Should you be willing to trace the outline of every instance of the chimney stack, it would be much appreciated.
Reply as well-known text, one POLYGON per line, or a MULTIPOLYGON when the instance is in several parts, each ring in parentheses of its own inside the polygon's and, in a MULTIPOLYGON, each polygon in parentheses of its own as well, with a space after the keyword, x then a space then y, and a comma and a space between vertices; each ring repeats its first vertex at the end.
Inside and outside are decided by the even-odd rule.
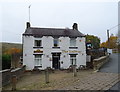
POLYGON ((30 22, 27 22, 26 24, 26 28, 29 28, 30 26, 30 22))
POLYGON ((73 30, 78 30, 78 24, 76 23, 74 23, 72 27, 73 27, 73 30))

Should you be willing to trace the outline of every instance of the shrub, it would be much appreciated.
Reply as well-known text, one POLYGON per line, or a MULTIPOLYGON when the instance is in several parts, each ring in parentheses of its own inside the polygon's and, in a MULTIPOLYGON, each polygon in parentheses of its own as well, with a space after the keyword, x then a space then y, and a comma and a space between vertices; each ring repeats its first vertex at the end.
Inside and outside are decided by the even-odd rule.
POLYGON ((5 54, 3 54, 2 57, 2 70, 6 69, 10 69, 11 65, 11 55, 5 54))

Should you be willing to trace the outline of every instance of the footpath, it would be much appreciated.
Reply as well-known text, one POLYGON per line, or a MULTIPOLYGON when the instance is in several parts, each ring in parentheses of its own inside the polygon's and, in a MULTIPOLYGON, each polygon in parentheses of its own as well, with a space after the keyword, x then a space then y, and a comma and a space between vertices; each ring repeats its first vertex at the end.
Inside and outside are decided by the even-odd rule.
MULTIPOLYGON (((46 84, 45 83, 44 78, 44 74, 30 74, 32 73, 27 74, 17 82, 17 90, 108 90, 114 85, 118 82, 120 81, 120 75, 119 75, 116 73, 107 73, 97 72, 86 70, 81 71, 77 72, 77 76, 75 77, 74 78, 73 73, 68 73, 61 71, 57 71, 54 73, 50 74, 50 83, 46 84)), ((9 85, 5 87, 4 86, 3 90, 11 90, 11 85, 9 85)))
POLYGON ((98 73, 94 73, 88 76, 81 79, 78 78, 78 79, 75 83, 65 87, 57 89, 60 90, 108 90, 114 85, 118 82, 120 81, 120 75, 119 75, 115 73, 106 73, 96 72, 98 73))

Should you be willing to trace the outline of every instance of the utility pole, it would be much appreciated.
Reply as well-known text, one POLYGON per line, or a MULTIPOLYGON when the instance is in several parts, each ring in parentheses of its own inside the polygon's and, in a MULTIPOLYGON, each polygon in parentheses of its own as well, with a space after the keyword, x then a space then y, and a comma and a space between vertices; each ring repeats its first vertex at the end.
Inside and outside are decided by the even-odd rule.
POLYGON ((112 30, 117 27, 120 26, 120 24, 116 25, 109 29, 107 29, 107 33, 108 41, 108 48, 110 48, 110 42, 109 31, 112 30))
POLYGON ((107 34, 108 40, 108 48, 110 48, 110 44, 109 35, 109 30, 107 30, 107 34))
POLYGON ((120 26, 120 24, 119 24, 117 25, 116 25, 113 27, 109 29, 107 29, 107 33, 108 41, 108 48, 110 48, 110 42, 109 35, 109 31, 119 26, 120 26))

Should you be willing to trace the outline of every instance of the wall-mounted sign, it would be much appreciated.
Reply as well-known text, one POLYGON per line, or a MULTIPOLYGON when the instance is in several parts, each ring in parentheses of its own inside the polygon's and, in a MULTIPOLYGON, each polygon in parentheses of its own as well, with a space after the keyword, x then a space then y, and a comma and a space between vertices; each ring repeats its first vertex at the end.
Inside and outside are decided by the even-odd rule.
POLYGON ((38 49, 33 52, 35 53, 42 53, 44 52, 38 49))
POLYGON ((64 50, 61 51, 64 53, 68 53, 68 51, 64 50))
POLYGON ((69 53, 80 53, 80 51, 72 50, 73 51, 69 51, 69 53))
POLYGON ((62 50, 63 53, 81 53, 81 51, 71 50, 68 51, 62 50))

